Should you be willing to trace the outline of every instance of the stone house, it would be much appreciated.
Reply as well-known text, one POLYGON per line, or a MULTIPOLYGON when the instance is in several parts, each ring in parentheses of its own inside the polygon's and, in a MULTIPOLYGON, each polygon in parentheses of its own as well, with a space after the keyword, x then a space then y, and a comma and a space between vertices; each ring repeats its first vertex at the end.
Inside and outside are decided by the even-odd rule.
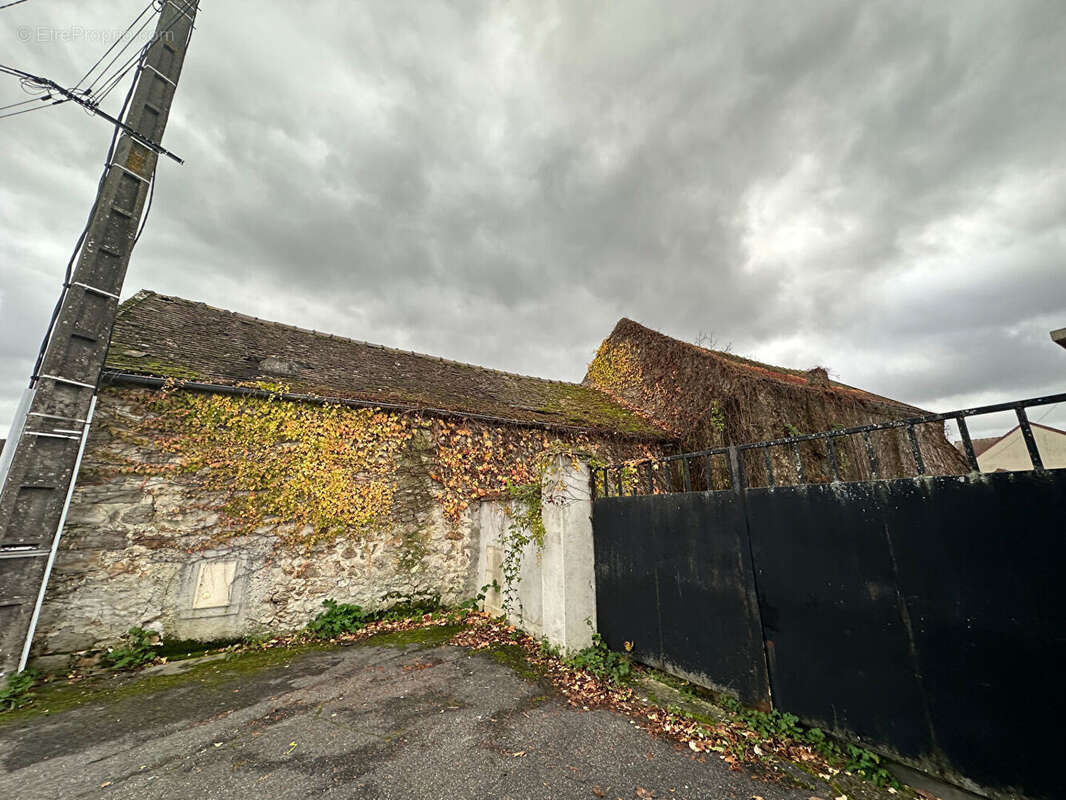
MULTIPOLYGON (((930 412, 832 380, 824 367, 802 370, 778 367, 675 339, 623 318, 601 345, 583 382, 586 386, 602 390, 623 405, 637 411, 677 438, 685 452, 773 439, 917 417, 930 412)), ((916 430, 928 474, 963 474, 969 469, 945 435, 943 425, 923 425, 916 430)), ((882 478, 914 475, 913 456, 902 429, 872 433, 882 478)), ((865 480, 871 477, 862 441, 849 441, 845 446, 842 467, 844 480, 865 480)), ((808 482, 829 481, 828 456, 822 443, 801 444, 808 482)), ((772 451, 775 473, 780 480, 796 480, 794 460, 785 447, 772 451)), ((746 466, 751 485, 760 485, 766 472, 758 453, 750 452, 746 466)))
MULTIPOLYGON (((270 322, 143 290, 121 306, 114 328, 95 418, 33 646, 37 658, 55 657, 113 642, 133 625, 159 630, 167 639, 209 641, 302 627, 328 598, 379 608, 401 602, 433 599, 452 604, 476 595, 480 575, 495 574, 486 542, 499 541, 514 488, 538 483, 557 454, 578 452, 603 463, 645 459, 716 443, 737 443, 832 427, 916 415, 920 410, 829 380, 823 371, 790 371, 686 344, 624 319, 603 343, 582 385, 517 375, 270 322)), ((938 454, 942 431, 922 440, 938 454)))
POLYGON ((157 293, 141 292, 122 305, 115 325, 93 426, 35 639, 36 657, 75 652, 115 640, 134 625, 160 630, 166 638, 208 641, 302 627, 329 597, 373 608, 428 598, 453 603, 475 596, 481 502, 507 495, 507 487, 538 481, 548 454, 574 450, 607 460, 647 457, 676 447, 674 439, 645 418, 591 387, 512 374, 269 322, 157 293))

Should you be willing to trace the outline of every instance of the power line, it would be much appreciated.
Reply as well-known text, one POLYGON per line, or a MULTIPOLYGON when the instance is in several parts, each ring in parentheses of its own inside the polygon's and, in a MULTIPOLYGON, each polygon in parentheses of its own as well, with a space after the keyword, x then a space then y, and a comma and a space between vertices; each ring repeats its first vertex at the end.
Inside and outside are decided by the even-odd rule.
POLYGON ((182 159, 169 151, 160 144, 130 127, 120 119, 125 110, 125 106, 117 118, 101 110, 98 105, 56 83, 55 81, 4 65, 0 64, 0 72, 21 77, 43 88, 51 90, 68 100, 73 102, 110 122, 139 143, 159 154, 165 155, 179 163, 184 163, 182 159))
MULTIPOLYGON (((85 74, 73 88, 78 88, 97 68, 108 56, 126 37, 133 28, 154 6, 154 1, 148 4, 120 36, 85 74)), ((87 88, 90 94, 94 87, 105 75, 110 68, 134 42, 144 29, 152 20, 151 15, 125 43, 122 48, 87 88)))
POLYGON ((44 100, 50 99, 51 95, 46 95, 43 97, 35 97, 0 107, 0 111, 2 111, 24 105, 44 100))
POLYGON ((1046 413, 1041 416, 1036 422, 1039 423, 1048 417, 1062 402, 1050 406, 1046 413))
MULTIPOLYGON (((112 72, 112 67, 125 54, 155 17, 151 12, 161 13, 166 4, 165 0, 150 0, 119 37, 74 85, 69 91, 47 79, 42 79, 19 70, 0 67, 0 71, 19 76, 25 91, 40 89, 45 91, 53 90, 65 98, 50 105, 56 105, 72 100, 83 107, 88 113, 100 115, 116 124, 122 124, 99 110, 98 106, 122 81, 131 71, 142 63, 155 39, 141 47, 112 72), (111 59, 86 88, 80 88, 113 52, 111 59), (129 36, 140 21, 140 27, 129 36)), ((0 119, 16 116, 34 109, 26 109, 1 115, 0 119)), ((17 103, 3 107, 0 111, 16 107, 17 103)), ((173 26, 173 22, 162 34, 168 33, 173 26)), ((151 147, 153 143, 141 142, 151 147)), ((158 152, 164 151, 153 147, 158 152)))
MULTIPOLYGON (((70 287, 74 266, 87 236, 93 218, 96 213, 103 187, 111 168, 112 160, 119 137, 120 129, 143 143, 143 138, 119 122, 125 114, 132 99, 137 83, 136 79, 131 84, 115 123, 113 135, 98 186, 97 196, 83 229, 77 241, 67 266, 61 293, 50 320, 32 373, 31 387, 37 380, 67 292, 70 287)), ((149 193, 144 216, 134 241, 135 245, 144 231, 151 208, 151 201, 154 196, 155 170, 153 171, 149 187, 149 193)), ((138 67, 142 67, 148 55, 152 41, 139 52, 138 67)), ((179 14, 168 27, 159 33, 159 37, 166 36, 182 18, 179 14)), ((198 10, 198 0, 194 0, 194 8, 198 10)), ((185 163, 171 154, 166 153, 181 163, 185 163)), ((0 71, 6 69, 0 64, 0 71)), ((102 112, 97 112, 106 117, 102 112)))
POLYGON ((26 0, 14 0, 13 2, 9 2, 3 5, 0 5, 0 10, 1 10, 17 5, 21 3, 26 2, 26 0))
POLYGON ((48 108, 68 102, 64 99, 58 99, 47 105, 39 106, 12 112, 4 114, 0 114, 0 119, 4 119, 36 111, 46 110, 48 108))
MULTIPOLYGON (((180 163, 184 162, 157 143, 148 139, 122 122, 137 85, 136 79, 132 82, 117 117, 113 117, 98 109, 99 96, 92 101, 60 86, 53 81, 0 64, 0 72, 20 77, 24 89, 30 91, 30 87, 41 87, 53 90, 64 98, 56 103, 73 101, 87 110, 112 122, 114 129, 103 172, 99 180, 97 196, 84 227, 77 241, 67 266, 61 293, 50 320, 32 373, 31 387, 39 377, 41 367, 67 292, 70 287, 74 266, 87 236, 90 225, 98 207, 101 192, 110 170, 120 131, 158 153, 167 155, 180 163)), ((147 57, 154 42, 170 33, 186 13, 184 9, 168 26, 137 52, 132 60, 139 69, 143 69, 147 57)), ((136 234, 135 243, 143 232, 154 193, 155 174, 153 170, 145 215, 136 234)), ((161 13, 166 4, 166 0, 158 3, 154 0, 149 6, 156 6, 161 13)), ((120 76, 118 80, 106 88, 109 94, 121 80, 120 76)), ((122 66, 120 75, 125 75, 131 67, 122 66)), ((192 8, 198 11, 198 0, 191 0, 192 8)), ((103 59, 102 57, 91 70, 90 74, 103 59)), ((145 15, 143 10, 137 19, 145 15)))

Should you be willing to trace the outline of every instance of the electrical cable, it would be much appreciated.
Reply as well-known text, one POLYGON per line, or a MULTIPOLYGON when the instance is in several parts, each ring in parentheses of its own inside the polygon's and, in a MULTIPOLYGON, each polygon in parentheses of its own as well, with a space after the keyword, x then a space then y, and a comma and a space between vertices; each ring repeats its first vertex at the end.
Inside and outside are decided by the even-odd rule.
POLYGON ((141 223, 134 239, 134 246, 138 243, 145 229, 151 209, 154 197, 155 179, 154 173, 149 185, 149 191, 141 223))
MULTIPOLYGON (((108 49, 71 89, 77 89, 96 69, 107 57, 122 41, 134 26, 155 4, 154 2, 149 2, 139 15, 134 19, 123 33, 108 49)), ((129 43, 127 42, 127 48, 129 43)))
POLYGON ((1062 402, 1051 405, 1048 409, 1047 412, 1042 415, 1039 419, 1035 421, 1038 424, 1048 417, 1062 402))
POLYGON ((45 110, 54 106, 69 102, 65 99, 58 99, 49 104, 12 112, 5 114, 0 114, 0 119, 5 119, 36 111, 45 110))
MULTIPOLYGON (((166 36, 180 20, 186 9, 185 5, 179 6, 175 2, 175 6, 183 13, 177 15, 168 27, 161 31, 142 47, 140 51, 131 56, 97 88, 93 91, 92 102, 97 107, 122 81, 129 72, 137 65, 138 59, 143 59, 155 41, 166 36)), ((93 82, 93 86, 97 86, 107 71, 128 47, 129 42, 126 47, 109 62, 108 67, 93 82)), ((149 5, 154 6, 157 12, 161 13, 167 5, 166 0, 154 0, 149 5)), ((148 18, 141 26, 130 41, 130 44, 150 22, 152 18, 148 18)), ((189 3, 199 14, 198 1, 189 3)), ((188 33, 191 37, 192 30, 188 33)))
POLYGON ((2 111, 42 100, 43 99, 50 99, 50 94, 49 96, 42 98, 35 97, 0 107, 0 111, 2 111))
MULTIPOLYGON (((66 268, 61 292, 51 316, 30 378, 30 388, 34 387, 40 378, 40 373, 63 303, 70 288, 74 266, 83 247, 93 219, 99 206, 102 189, 109 173, 121 130, 135 134, 122 121, 128 110, 138 83, 135 78, 131 84, 117 117, 104 168, 98 183, 97 193, 82 231, 78 238, 66 268)), ((132 69, 133 63, 142 71, 151 46, 158 40, 170 32, 187 11, 183 6, 181 11, 169 25, 126 62, 117 74, 123 77, 132 69)), ((14 75, 21 79, 25 88, 27 79, 31 85, 45 80, 0 64, 0 73, 14 75)), ((143 232, 154 191, 154 172, 150 184, 146 211, 136 236, 137 240, 143 232)), ((107 89, 108 94, 122 81, 120 76, 116 82, 113 76, 107 89)), ((166 6, 166 0, 152 3, 161 13, 166 6)), ((198 0, 191 0, 190 5, 195 10, 199 10, 198 0)), ((159 152, 167 153, 157 144, 153 147, 159 152)), ((47 84, 62 89, 49 80, 47 84)), ((99 95, 92 105, 99 105, 99 95)), ((110 63, 104 72, 111 67, 110 63)))
POLYGON ((9 2, 3 5, 0 5, 0 10, 1 10, 23 3, 27 0, 13 0, 13 2, 9 2))
MULTIPOLYGON (((120 128, 117 124, 114 128, 103 171, 99 180, 97 192, 84 227, 77 241, 66 268, 62 289, 46 330, 38 356, 31 374, 30 387, 34 387, 39 379, 41 369, 48 345, 52 337, 63 302, 70 287, 74 266, 84 244, 93 218, 99 205, 101 192, 111 168, 112 161, 119 137, 120 128)), ((133 80, 118 117, 120 120, 125 114, 132 99, 137 82, 133 80)))
MULTIPOLYGON (((87 88, 86 94, 90 96, 98 91, 97 87, 101 84, 107 88, 107 94, 113 87, 113 83, 120 82, 130 69, 151 45, 151 41, 128 57, 118 68, 115 73, 107 74, 118 59, 122 57, 149 24, 153 22, 154 16, 149 16, 141 25, 134 34, 112 58, 108 64, 87 88)), ((102 97, 98 97, 95 102, 99 103, 102 97)))

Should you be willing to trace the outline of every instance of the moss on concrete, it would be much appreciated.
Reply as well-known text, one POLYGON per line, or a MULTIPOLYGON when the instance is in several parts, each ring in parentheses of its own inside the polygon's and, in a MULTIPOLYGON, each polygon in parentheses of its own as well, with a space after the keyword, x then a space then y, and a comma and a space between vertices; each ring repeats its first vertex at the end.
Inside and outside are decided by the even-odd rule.
POLYGON ((111 673, 94 676, 72 683, 61 679, 40 685, 34 689, 36 700, 32 705, 16 711, 0 714, 0 727, 37 716, 62 712, 90 704, 110 705, 128 699, 182 686, 196 684, 207 687, 217 685, 238 676, 253 673, 280 665, 285 666, 306 653, 328 649, 322 645, 308 645, 298 647, 269 649, 236 654, 222 660, 215 660, 196 665, 178 674, 111 673))
POLYGON ((482 651, 498 663, 509 668, 520 677, 532 681, 536 681, 543 677, 544 672, 528 661, 524 647, 517 644, 499 644, 482 651))
POLYGON ((369 645, 382 647, 403 648, 414 645, 420 649, 439 646, 445 644, 460 631, 464 629, 464 624, 450 624, 441 626, 434 626, 403 631, 396 631, 372 636, 357 643, 361 646, 369 645))

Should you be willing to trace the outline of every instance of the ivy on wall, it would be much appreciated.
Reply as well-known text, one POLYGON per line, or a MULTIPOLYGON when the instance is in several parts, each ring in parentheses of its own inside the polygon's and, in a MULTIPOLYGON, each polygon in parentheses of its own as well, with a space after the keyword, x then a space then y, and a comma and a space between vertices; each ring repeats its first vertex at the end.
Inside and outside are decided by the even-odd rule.
POLYGON ((292 522, 290 539, 310 547, 343 534, 367 531, 387 516, 392 504, 397 470, 405 445, 425 422, 375 410, 305 404, 236 396, 167 391, 148 399, 140 433, 172 458, 167 464, 131 464, 128 471, 152 474, 181 473, 194 477, 198 487, 222 495, 219 511, 224 515, 229 533, 245 534, 270 521, 292 522))
POLYGON ((595 357, 588 367, 588 380, 592 385, 602 389, 614 396, 624 396, 635 387, 641 387, 645 383, 639 357, 634 348, 628 341, 614 342, 608 339, 602 342, 595 357))
MULTIPOLYGON (((485 498, 507 499, 515 487, 538 486, 551 456, 559 452, 583 452, 614 462, 629 458, 644 459, 655 455, 650 445, 629 440, 593 440, 581 433, 554 435, 539 429, 494 426, 370 409, 181 391, 177 383, 160 392, 122 391, 140 407, 128 437, 137 444, 161 451, 167 458, 123 462, 118 471, 131 474, 181 476, 184 481, 218 498, 214 505, 224 519, 215 539, 249 533, 266 524, 285 523, 279 530, 293 544, 310 548, 341 536, 355 537, 389 523, 402 464, 417 472, 426 469, 439 488, 433 493, 449 523, 458 524, 471 504, 485 498), (412 445, 415 437, 433 456, 425 467, 412 445)), ((257 384, 257 388, 283 393, 286 387, 257 384)))
POLYGON ((502 581, 502 604, 505 609, 513 610, 518 599, 518 586, 522 563, 522 553, 527 545, 535 543, 538 553, 543 546, 546 533, 542 511, 542 485, 539 480, 535 483, 519 485, 509 484, 507 488, 508 505, 504 507, 510 520, 508 528, 504 535, 503 559, 501 565, 502 581))

